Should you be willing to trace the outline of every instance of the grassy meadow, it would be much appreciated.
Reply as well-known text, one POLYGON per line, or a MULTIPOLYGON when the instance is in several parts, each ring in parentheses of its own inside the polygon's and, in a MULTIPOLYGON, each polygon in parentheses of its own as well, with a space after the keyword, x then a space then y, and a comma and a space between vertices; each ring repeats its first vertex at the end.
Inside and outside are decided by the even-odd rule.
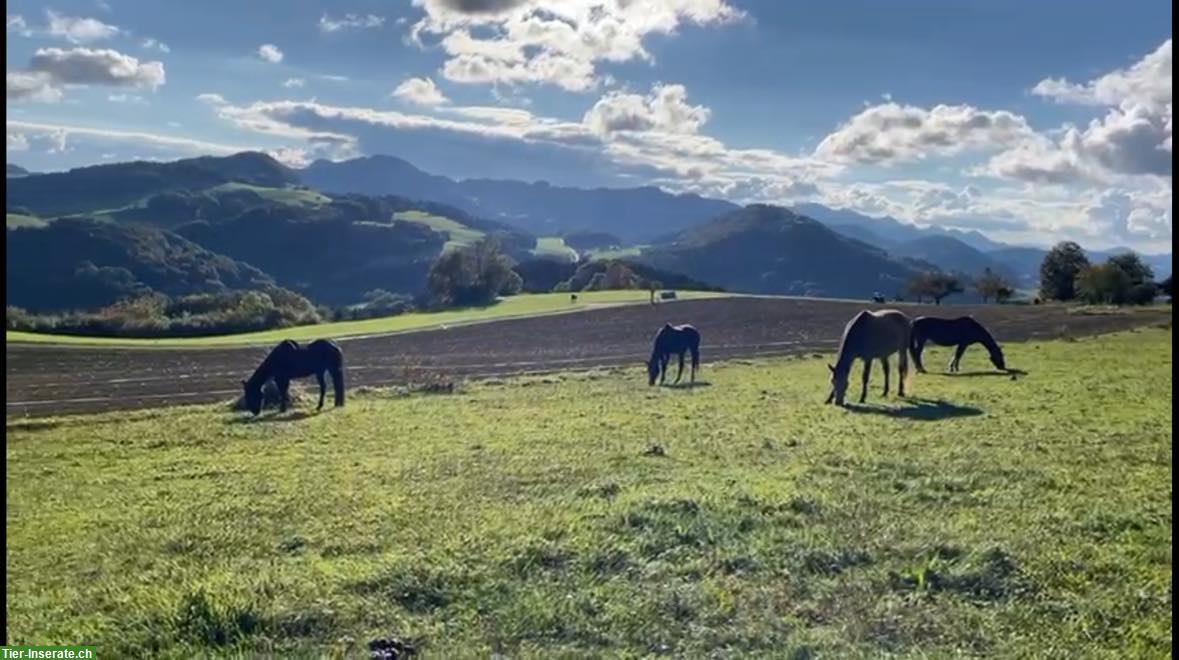
MULTIPOLYGON (((582 311, 606 305, 649 303, 649 292, 640 290, 614 290, 610 291, 578 292, 578 301, 571 302, 569 293, 523 294, 502 298, 494 304, 482 307, 459 308, 442 311, 421 311, 387 317, 326 323, 245 333, 204 337, 148 339, 60 335, 6 330, 6 341, 64 344, 151 347, 193 347, 275 343, 288 338, 301 341, 325 337, 338 338, 361 335, 431 329, 441 326, 499 320, 515 317, 582 311)), ((677 291, 679 299, 693 299, 725 296, 729 293, 677 291)))
MULTIPOLYGON (((87 643, 107 657, 256 654, 361 656, 372 638, 410 639, 425 657, 739 657, 1169 657, 1171 645, 1171 330, 1154 328, 1104 337, 1006 346, 1010 365, 1028 371, 1017 379, 974 371, 988 365, 977 347, 966 354, 962 374, 912 376, 911 399, 881 398, 874 380, 867 406, 848 410, 825 405, 828 355, 704 364, 699 388, 649 388, 638 370, 603 370, 461 384, 451 395, 388 389, 356 392, 345 408, 317 414, 308 406, 251 420, 221 405, 7 423, 7 606, 9 643, 87 643)), ((949 351, 931 348, 928 365, 944 365, 949 351)))

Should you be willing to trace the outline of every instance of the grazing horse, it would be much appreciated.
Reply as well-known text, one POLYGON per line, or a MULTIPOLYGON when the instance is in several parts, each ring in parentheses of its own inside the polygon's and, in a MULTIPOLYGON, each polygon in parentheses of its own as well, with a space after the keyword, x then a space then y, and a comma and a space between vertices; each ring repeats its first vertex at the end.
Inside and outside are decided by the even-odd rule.
POLYGON ((862 392, 859 401, 864 402, 867 393, 871 364, 874 359, 880 359, 883 365, 885 379, 883 395, 887 395, 889 390, 889 369, 888 358, 893 353, 898 353, 898 364, 900 375, 898 394, 905 397, 904 386, 908 371, 907 350, 909 346, 910 324, 908 317, 898 310, 882 310, 877 312, 862 311, 848 323, 842 336, 836 365, 828 365, 831 372, 831 393, 825 402, 843 406, 852 365, 857 358, 864 360, 862 392))
POLYGON ((653 386, 658 376, 660 384, 664 384, 667 370, 672 354, 679 354, 679 368, 674 383, 680 383, 684 366, 685 353, 690 351, 691 355, 690 380, 694 383, 697 370, 699 366, 699 356, 700 334, 694 326, 690 325, 673 326, 668 322, 660 329, 655 337, 651 357, 646 363, 649 377, 649 385, 653 386))
POLYGON ((246 406, 254 416, 260 413, 262 402, 262 387, 266 381, 273 379, 280 395, 280 410, 285 411, 289 401, 289 387, 291 379, 316 375, 320 388, 318 410, 323 408, 326 387, 324 373, 331 373, 335 397, 335 406, 340 407, 344 405, 345 395, 343 367, 343 353, 339 346, 331 340, 318 339, 304 347, 292 340, 284 340, 271 351, 249 379, 242 382, 245 393, 246 406))
POLYGON ((1005 361, 1001 348, 984 326, 970 316, 951 319, 928 317, 919 317, 912 322, 910 350, 916 369, 919 373, 924 373, 925 369, 921 360, 924 346, 927 341, 940 346, 957 346, 955 354, 948 366, 948 371, 958 372, 961 359, 968 346, 980 342, 988 351, 992 364, 1001 371, 1006 371, 1005 361))

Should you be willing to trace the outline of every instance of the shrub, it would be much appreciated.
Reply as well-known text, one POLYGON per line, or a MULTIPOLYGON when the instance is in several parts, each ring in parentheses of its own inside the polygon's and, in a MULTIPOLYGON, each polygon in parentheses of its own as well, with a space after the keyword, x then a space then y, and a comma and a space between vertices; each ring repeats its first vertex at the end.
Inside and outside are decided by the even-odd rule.
POLYGON ((1074 242, 1064 241, 1052 248, 1045 257, 1040 268, 1040 291, 1043 298, 1067 301, 1076 297, 1076 282, 1082 270, 1090 265, 1088 259, 1080 246, 1074 242))
POLYGON ((484 305, 492 302, 508 286, 513 274, 511 260, 501 252, 496 241, 484 240, 472 247, 447 250, 434 261, 428 273, 428 286, 436 302, 444 306, 484 305))

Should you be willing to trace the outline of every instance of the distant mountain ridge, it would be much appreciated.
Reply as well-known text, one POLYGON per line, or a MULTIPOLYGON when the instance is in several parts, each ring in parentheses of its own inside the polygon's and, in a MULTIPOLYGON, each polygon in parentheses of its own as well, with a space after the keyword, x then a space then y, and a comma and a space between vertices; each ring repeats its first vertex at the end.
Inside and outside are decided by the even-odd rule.
POLYGON ((878 292, 889 297, 904 293, 907 281, 920 271, 933 268, 930 264, 894 258, 879 248, 838 233, 819 222, 783 207, 752 204, 681 232, 665 243, 643 251, 640 261, 721 286, 729 290, 755 293, 867 298, 878 292))
POLYGON ((529 183, 511 180, 469 179, 458 181, 424 172, 404 160, 389 156, 373 156, 343 162, 317 161, 298 173, 304 184, 329 193, 357 193, 371 195, 396 195, 450 204, 475 215, 516 225, 538 235, 558 235, 588 228, 614 234, 630 242, 641 243, 663 234, 676 231, 738 208, 737 204, 690 194, 672 194, 655 187, 585 189, 554 186, 544 182, 529 183))

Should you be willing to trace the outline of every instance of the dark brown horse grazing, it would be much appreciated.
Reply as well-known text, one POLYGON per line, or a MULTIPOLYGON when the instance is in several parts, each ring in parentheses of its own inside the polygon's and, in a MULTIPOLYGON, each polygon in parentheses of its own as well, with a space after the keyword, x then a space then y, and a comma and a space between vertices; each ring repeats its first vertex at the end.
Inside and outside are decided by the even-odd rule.
POLYGON ((280 410, 285 411, 289 401, 289 386, 292 379, 316 376, 320 389, 318 409, 323 407, 326 387, 324 375, 329 372, 332 376, 336 407, 344 406, 345 395, 343 366, 343 353, 339 346, 331 340, 318 339, 303 347, 292 340, 286 340, 277 345, 267 356, 249 379, 242 382, 245 393, 246 408, 255 416, 260 413, 262 402, 262 387, 266 381, 273 379, 280 394, 280 410))
POLYGON ((690 380, 694 383, 697 370, 699 366, 699 356, 700 334, 696 328, 691 325, 673 326, 669 322, 660 329, 655 337, 651 357, 647 362, 649 385, 653 386, 658 376, 660 384, 664 384, 668 365, 672 354, 679 354, 679 367, 675 383, 679 383, 684 366, 685 352, 691 352, 691 363, 690 380))
POLYGON ((989 332, 977 321, 970 316, 951 319, 928 317, 919 317, 912 322, 910 349, 916 369, 920 373, 926 372, 921 359, 925 343, 930 342, 936 345, 958 347, 948 366, 948 371, 957 372, 964 352, 972 344, 981 343, 988 351, 992 364, 1001 371, 1006 371, 1005 361, 1001 348, 989 332))
POLYGON ((883 394, 887 395, 889 391, 889 369, 888 358, 893 353, 898 353, 898 364, 900 375, 898 394, 905 397, 904 387, 908 372, 907 351, 909 346, 910 322, 906 315, 896 310, 883 310, 876 312, 862 311, 848 323, 842 337, 836 365, 828 365, 831 372, 831 392, 825 403, 830 404, 833 400, 838 405, 843 406, 849 382, 850 370, 856 358, 864 360, 862 393, 859 402, 865 402, 872 360, 879 359, 883 364, 885 380, 883 394))

